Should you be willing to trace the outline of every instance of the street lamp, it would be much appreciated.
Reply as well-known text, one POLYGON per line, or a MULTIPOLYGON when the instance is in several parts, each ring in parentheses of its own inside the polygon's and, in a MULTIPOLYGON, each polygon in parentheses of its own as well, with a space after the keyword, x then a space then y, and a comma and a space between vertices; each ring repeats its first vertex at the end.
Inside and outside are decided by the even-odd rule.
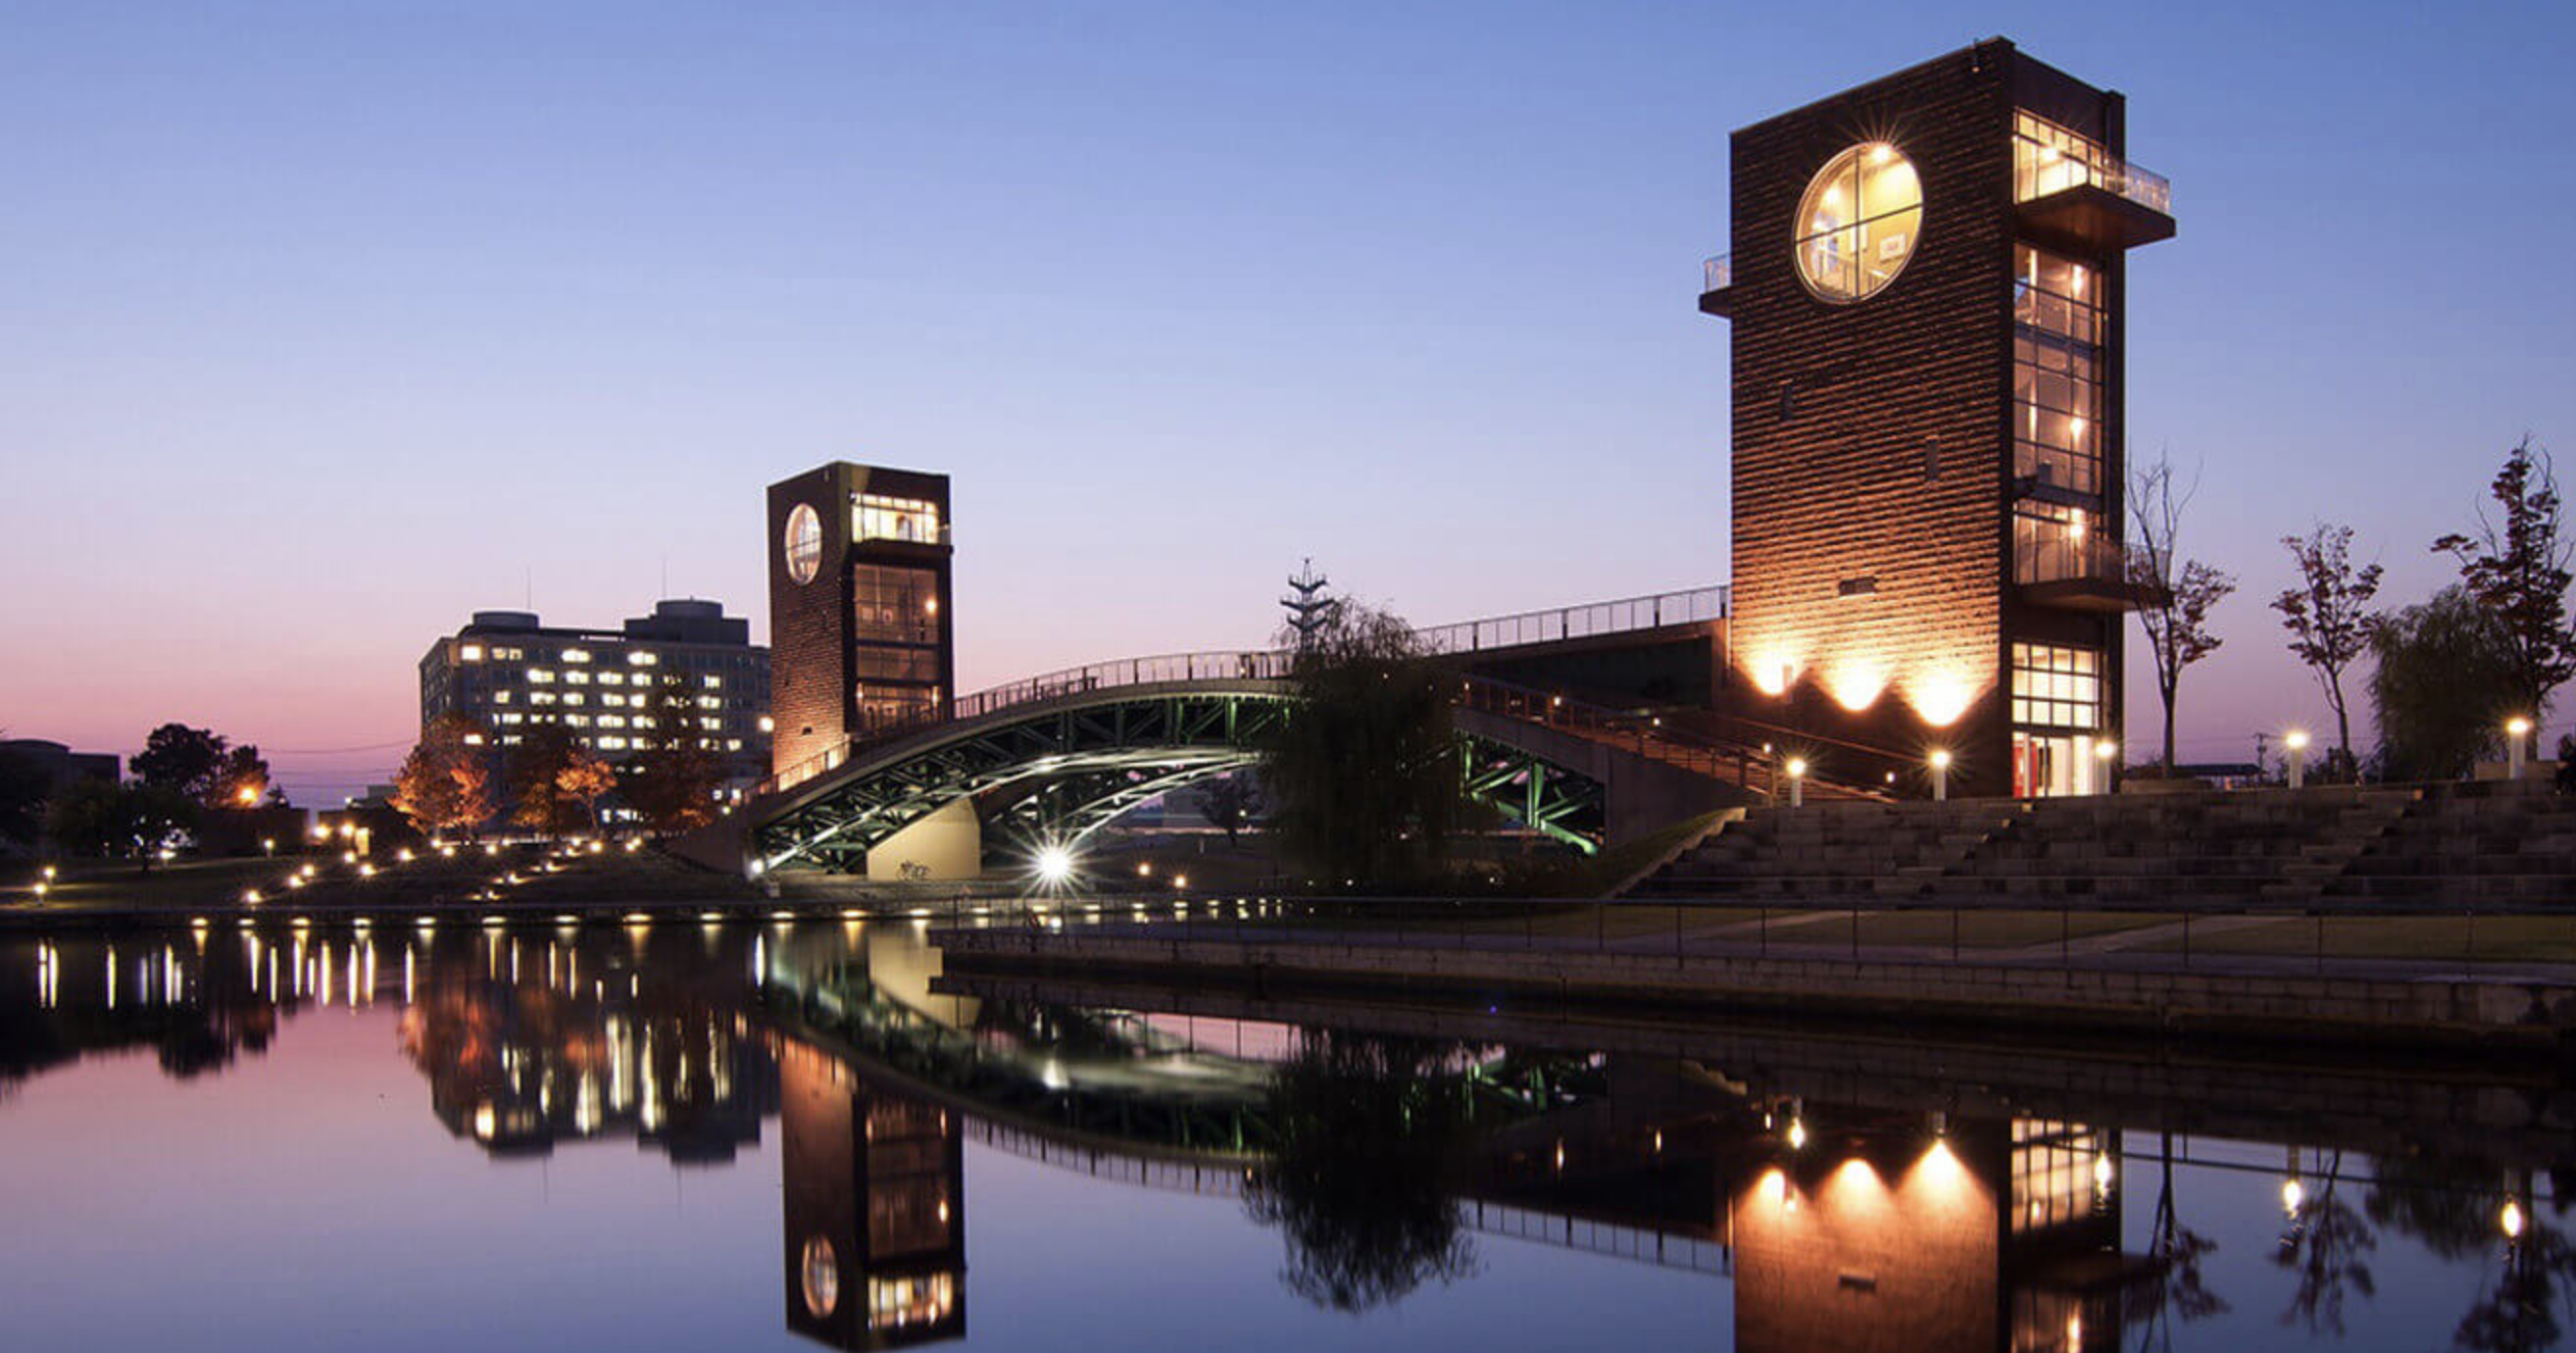
POLYGON ((2306 756, 2310 738, 2306 730, 2294 728, 2287 731, 2284 737, 2284 744, 2287 749, 2288 785, 2293 790, 2303 788, 2306 756))
POLYGON ((1049 887, 1060 887, 1072 877, 1073 861, 1070 852, 1060 845, 1043 846, 1037 853, 1035 863, 1037 875, 1041 883, 1049 887))
POLYGON ((1947 749, 1936 749, 1930 753, 1928 760, 1930 770, 1933 800, 1947 801, 1947 775, 1952 762, 1952 755, 1947 749))
POLYGON ((2527 741, 2532 731, 2533 725, 2530 719, 2517 715, 2508 720, 2504 728, 2508 734, 2508 773, 2510 778, 2518 781, 2523 776, 2527 741))
POLYGON ((1803 757, 1791 757, 1785 767, 1789 779, 1790 795, 1790 804, 1793 808, 1803 806, 1803 783, 1808 771, 1808 763, 1803 757))
POLYGON ((2118 744, 2109 738, 2095 742, 2094 755, 2098 764, 2098 792, 2109 793, 2114 791, 2113 777, 2118 753, 2118 744))

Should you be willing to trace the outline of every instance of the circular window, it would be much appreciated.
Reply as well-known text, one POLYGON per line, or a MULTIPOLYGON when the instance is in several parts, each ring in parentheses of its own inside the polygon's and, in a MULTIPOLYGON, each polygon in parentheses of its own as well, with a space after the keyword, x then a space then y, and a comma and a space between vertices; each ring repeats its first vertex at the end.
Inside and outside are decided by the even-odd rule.
POLYGON ((800 1275, 803 1298, 812 1318, 828 1319, 837 1305, 839 1278, 836 1254, 829 1239, 819 1234, 808 1240, 803 1249, 800 1275))
POLYGON ((818 514, 810 505, 800 503, 791 512, 786 525, 784 540, 784 559, 789 576, 798 585, 810 583, 817 574, 822 550, 822 528, 818 514))
POLYGON ((1922 219, 1922 196, 1918 174, 1909 160, 1886 141, 1859 144, 1835 156, 1814 178, 1801 201, 1795 225, 1797 272, 1814 293, 1828 301, 1851 302, 1871 296, 1892 282, 1914 251, 1922 219))

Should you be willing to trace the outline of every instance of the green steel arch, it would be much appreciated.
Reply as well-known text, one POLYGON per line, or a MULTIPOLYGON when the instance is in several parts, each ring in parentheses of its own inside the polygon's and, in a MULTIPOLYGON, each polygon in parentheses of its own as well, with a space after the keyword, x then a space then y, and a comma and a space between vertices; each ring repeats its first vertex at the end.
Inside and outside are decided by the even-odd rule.
MULTIPOLYGON (((892 835, 960 798, 973 799, 989 842, 1050 840, 1071 846, 1153 796, 1252 765, 1263 736, 1292 713, 1296 698, 1285 681, 1260 677, 1222 677, 1031 692, 981 713, 852 747, 833 767, 754 802, 750 841, 758 868, 853 869, 892 835)), ((1516 822, 1589 853, 1604 835, 1606 787, 1595 777, 1522 748, 1490 728, 1460 735, 1465 790, 1516 822)))

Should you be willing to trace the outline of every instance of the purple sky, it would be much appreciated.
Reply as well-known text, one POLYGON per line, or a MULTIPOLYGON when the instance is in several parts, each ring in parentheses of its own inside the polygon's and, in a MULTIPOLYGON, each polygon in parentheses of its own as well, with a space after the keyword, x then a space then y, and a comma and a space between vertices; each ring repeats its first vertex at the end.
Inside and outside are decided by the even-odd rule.
POLYGON ((178 718, 262 743, 300 797, 336 797, 386 773, 416 730, 416 659, 475 608, 533 603, 553 622, 612 625, 669 587, 762 615, 761 485, 836 456, 956 475, 962 680, 969 688, 1084 660, 1263 640, 1281 576, 1310 553, 1347 587, 1427 622, 1717 582, 1726 576, 1726 329, 1693 311, 1700 259, 1724 243, 1728 130, 1991 33, 2131 98, 2131 154, 2173 179, 2181 237, 2134 256, 2129 415, 2136 448, 2203 466, 2193 549, 2241 575, 2222 651, 2186 688, 2185 757, 2244 756, 2253 730, 2323 717, 2262 601, 2288 581, 2276 537, 2323 516, 2353 521, 2399 602, 2420 599, 2449 572, 2424 547, 2465 519, 2507 445, 2576 439, 2576 289, 2552 236, 2576 211, 2568 6, 1977 6, 1746 15, 1711 6, 983 7, 915 13, 831 3, 683 14, 659 6, 462 4, 400 16, 330 4, 94 5, 16 16, 0 55, 9 323, 0 326, 1 727, 122 751, 178 718))

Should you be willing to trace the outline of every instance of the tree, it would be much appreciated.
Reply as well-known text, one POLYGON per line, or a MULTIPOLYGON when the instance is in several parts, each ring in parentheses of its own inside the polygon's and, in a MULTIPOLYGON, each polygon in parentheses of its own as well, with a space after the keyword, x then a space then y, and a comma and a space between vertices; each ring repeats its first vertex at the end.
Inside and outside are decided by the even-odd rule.
POLYGON ((84 779, 67 786, 51 803, 46 824, 52 838, 70 853, 101 857, 134 856, 148 873, 158 851, 194 821, 198 806, 193 799, 169 787, 142 782, 120 783, 103 779, 84 779))
POLYGON ((2536 732, 2553 690, 2576 675, 2576 634, 2569 631, 2565 602, 2576 545, 2562 536, 2559 495, 2550 459, 2527 438, 2512 449, 2490 487, 2499 517, 2480 511, 2476 533, 2443 535, 2431 548, 2457 557, 2466 592, 2492 617, 2510 662, 2514 708, 2508 712, 2528 716, 2536 732))
POLYGON ((2319 523, 2308 536, 2282 538, 2300 573, 2300 584, 2285 590, 2271 602, 2290 635, 2289 650, 2314 672, 2337 719, 2338 750, 2346 765, 2353 765, 2348 710, 2342 677, 2350 664, 2366 652, 2375 617, 2369 606, 2377 592, 2383 569, 2375 563, 2355 569, 2350 560, 2351 527, 2319 523))
POLYGON ((252 743, 229 747, 219 761, 213 775, 209 798, 203 801, 207 807, 241 809, 257 807, 273 790, 269 765, 252 743))
POLYGON ((2179 683, 2184 670, 2213 654, 2223 642, 2210 631, 2209 616, 2216 604, 2236 589, 2234 577, 2198 560, 2181 560, 2176 546, 2181 522, 2198 483, 2177 491, 2170 462, 2162 457, 2136 474, 2129 485, 2129 519, 2135 542, 2125 561, 2129 578, 2151 597, 2138 613, 2150 647, 2163 714, 2163 762, 2169 773, 2176 762, 2176 709, 2179 683))
POLYGON ((1463 797, 1451 715, 1451 680, 1401 617, 1346 600, 1307 638, 1290 671, 1297 704, 1265 743, 1262 778, 1277 807, 1272 821, 1287 852, 1329 877, 1385 884, 1438 861, 1463 797))
POLYGON ((600 826, 599 801, 618 787, 616 769, 585 748, 575 743, 556 773, 556 788, 570 801, 581 805, 588 812, 594 831, 600 826))
POLYGON ((701 738, 688 733, 696 718, 679 694, 665 687, 648 707, 653 729, 662 734, 654 746, 632 754, 620 776, 620 795, 656 834, 673 835, 709 823, 716 817, 715 795, 723 780, 721 769, 701 738))
POLYGON ((2394 780, 2426 780, 2462 777, 2499 742, 2502 720, 2515 703, 2517 688, 2509 648, 2497 618, 2461 585, 2453 585, 2420 605, 2403 608, 2383 618, 2373 631, 2370 644, 2375 663, 2368 687, 2379 729, 2382 776, 2394 780))
POLYGON ((450 831, 469 831, 491 817, 496 809, 489 760, 475 740, 483 736, 482 726, 467 715, 449 713, 433 723, 397 772, 392 804, 426 833, 441 834, 450 831))
POLYGON ((1224 831, 1230 847, 1236 844, 1240 832, 1260 810, 1261 795, 1248 773, 1239 772, 1218 779, 1205 786, 1201 793, 1201 810, 1209 823, 1224 831))
POLYGON ((614 786, 614 773, 582 747, 575 737, 559 725, 549 724, 532 727, 509 758, 512 822, 547 836, 560 835, 577 822, 576 809, 589 810, 598 797, 614 786))
POLYGON ((172 722, 159 726, 148 735, 144 750, 129 758, 129 770, 141 783, 175 792, 201 804, 218 802, 228 743, 226 738, 207 730, 172 722))

